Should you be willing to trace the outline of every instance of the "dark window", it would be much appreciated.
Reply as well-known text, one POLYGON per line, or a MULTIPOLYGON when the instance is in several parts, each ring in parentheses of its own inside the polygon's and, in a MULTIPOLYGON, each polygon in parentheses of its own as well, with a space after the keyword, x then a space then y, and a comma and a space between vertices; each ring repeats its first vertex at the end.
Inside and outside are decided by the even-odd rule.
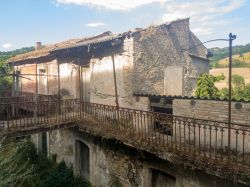
POLYGON ((151 170, 152 172, 152 186, 155 187, 175 187, 176 185, 176 179, 175 177, 163 172, 158 170, 153 169, 151 170))
POLYGON ((45 132, 43 133, 42 134, 42 152, 46 154, 47 154, 47 133, 45 132))

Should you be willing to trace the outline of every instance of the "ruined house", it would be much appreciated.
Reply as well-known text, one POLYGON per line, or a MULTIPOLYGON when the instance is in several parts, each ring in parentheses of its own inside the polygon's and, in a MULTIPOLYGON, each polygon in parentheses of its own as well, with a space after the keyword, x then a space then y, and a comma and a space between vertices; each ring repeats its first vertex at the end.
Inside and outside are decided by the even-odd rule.
MULTIPOLYGON (((204 186, 240 186, 225 180, 234 177, 239 177, 238 170, 230 175, 225 171, 219 169, 231 166, 226 163, 228 157, 225 157, 223 150, 227 142, 224 122, 219 129, 217 122, 210 125, 205 121, 184 117, 172 116, 173 111, 164 110, 168 114, 163 114, 162 108, 153 105, 148 95, 191 96, 194 90, 197 78, 201 74, 209 71, 209 62, 206 57, 207 49, 201 45, 190 50, 186 50, 201 43, 189 28, 189 19, 183 19, 144 29, 138 29, 119 34, 108 32, 89 38, 75 39, 47 46, 38 43, 35 51, 14 57, 8 61, 14 68, 15 85, 13 91, 13 96, 51 96, 60 100, 54 105, 50 100, 43 102, 34 100, 34 118, 27 115, 27 118, 13 121, 13 127, 18 122, 19 128, 33 127, 28 130, 41 129, 43 124, 48 124, 43 132, 31 135, 31 139, 36 144, 38 151, 46 151, 49 156, 56 154, 58 161, 64 160, 68 166, 72 166, 76 175, 88 180, 95 186, 125 186, 156 187, 175 186, 179 187, 204 186), (216 145, 213 149, 211 144, 216 145), (39 113, 40 109, 45 111, 39 113), (211 150, 215 150, 212 155, 211 150)), ((244 153, 249 142, 248 131, 244 128, 239 130, 243 139, 240 148, 244 153)), ((177 100, 176 105, 179 113, 183 112, 181 102, 177 100)), ((7 123, 0 124, 3 128, 11 126, 12 121, 7 123)), ((248 165, 245 157, 238 164, 248 165)), ((184 107, 189 107, 191 102, 187 100, 184 107)), ((169 106, 164 100, 163 105, 169 106)), ((242 184, 248 184, 243 179, 242 184)), ((29 110, 30 106, 24 109, 29 110)), ((157 104, 162 104, 160 100, 157 104)))
POLYGON ((21 55, 16 56, 9 61, 15 68, 16 72, 21 74, 24 78, 17 76, 15 95, 33 93, 37 90, 38 94, 59 95, 66 98, 79 98, 80 94, 84 101, 89 101, 104 104, 114 104, 116 95, 120 106, 129 107, 133 108, 134 99, 133 93, 142 93, 189 96, 193 94, 197 78, 202 73, 208 72, 209 67, 209 63, 206 57, 207 50, 204 46, 200 46, 191 50, 182 51, 201 43, 189 28, 189 19, 183 19, 144 29, 139 29, 119 34, 114 34, 107 32, 97 36, 88 38, 70 40, 56 44, 46 46, 42 46, 38 43, 37 50, 21 55), (116 90, 115 89, 113 67, 113 62, 115 66, 116 90))

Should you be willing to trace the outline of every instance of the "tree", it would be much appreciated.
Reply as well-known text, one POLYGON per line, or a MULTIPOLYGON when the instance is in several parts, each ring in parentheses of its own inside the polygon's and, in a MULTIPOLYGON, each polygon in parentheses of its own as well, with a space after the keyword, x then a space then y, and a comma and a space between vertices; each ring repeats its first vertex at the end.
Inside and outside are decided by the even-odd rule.
POLYGON ((244 88, 245 84, 245 82, 244 77, 241 76, 237 74, 234 74, 232 77, 232 82, 235 88, 242 89, 244 88))
POLYGON ((243 95, 244 100, 250 101, 250 85, 246 85, 244 90, 243 95))
POLYGON ((16 55, 21 54, 32 51, 36 48, 32 47, 23 47, 25 48, 17 49, 12 51, 2 52, 0 50, 0 97, 2 97, 11 92, 12 81, 12 77, 11 76, 7 76, 5 75, 10 74, 11 70, 10 66, 4 62, 8 59, 16 55))
MULTIPOLYGON (((232 92, 232 98, 237 100, 241 100, 242 99, 248 101, 250 101, 250 85, 245 85, 245 81, 244 77, 236 74, 232 76, 232 87, 233 85, 232 92)), ((224 88, 220 90, 221 99, 222 98, 228 98, 229 94, 229 92, 228 88, 224 88)))
POLYGON ((222 99, 226 99, 224 98, 228 99, 229 97, 229 89, 227 88, 222 88, 220 91, 220 98, 222 99))
POLYGON ((236 74, 232 76, 232 85, 233 83, 232 97, 238 100, 244 98, 244 97, 245 83, 244 77, 241 76, 237 74, 236 74))
POLYGON ((223 74, 218 76, 216 76, 210 75, 206 73, 204 74, 203 74, 198 78, 197 85, 195 92, 195 96, 198 97, 215 98, 220 97, 220 93, 219 89, 215 86, 215 83, 225 79, 225 76, 223 74))
POLYGON ((4 96, 11 91, 12 83, 12 78, 11 76, 7 76, 7 74, 9 74, 11 70, 10 66, 5 63, 5 60, 1 60, 0 63, 0 97, 3 97, 4 96))

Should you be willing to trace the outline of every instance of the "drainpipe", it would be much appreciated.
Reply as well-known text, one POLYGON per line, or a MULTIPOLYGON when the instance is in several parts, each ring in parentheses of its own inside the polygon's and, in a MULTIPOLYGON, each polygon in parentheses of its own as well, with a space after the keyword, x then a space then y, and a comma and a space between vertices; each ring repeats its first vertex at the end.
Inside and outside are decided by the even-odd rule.
POLYGON ((82 87, 82 68, 81 67, 79 57, 78 59, 79 73, 79 107, 80 115, 80 119, 82 119, 82 104, 83 100, 82 87))
POLYGON ((37 107, 38 103, 37 101, 38 87, 38 83, 37 72, 38 70, 37 63, 37 61, 35 65, 36 72, 35 76, 36 75, 35 79, 36 83, 35 94, 35 109, 34 113, 35 121, 36 123, 37 117, 37 111, 38 105, 37 107))

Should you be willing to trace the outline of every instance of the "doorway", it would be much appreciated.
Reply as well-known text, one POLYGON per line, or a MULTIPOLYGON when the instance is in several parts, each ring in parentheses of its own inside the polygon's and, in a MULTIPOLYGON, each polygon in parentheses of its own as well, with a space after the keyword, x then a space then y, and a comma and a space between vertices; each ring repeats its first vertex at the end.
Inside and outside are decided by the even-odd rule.
POLYGON ((76 141, 76 167, 78 175, 82 178, 86 180, 89 180, 90 176, 90 158, 89 147, 87 145, 80 141, 76 141))
POLYGON ((152 187, 175 187, 176 185, 176 179, 175 177, 163 172, 158 170, 152 169, 152 187))

